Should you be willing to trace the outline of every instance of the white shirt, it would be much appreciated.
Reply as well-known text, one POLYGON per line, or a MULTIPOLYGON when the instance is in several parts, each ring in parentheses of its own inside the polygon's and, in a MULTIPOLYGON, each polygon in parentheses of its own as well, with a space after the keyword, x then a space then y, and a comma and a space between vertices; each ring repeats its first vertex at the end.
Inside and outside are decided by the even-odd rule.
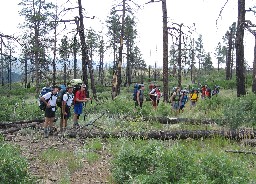
POLYGON ((67 106, 69 106, 70 107, 73 101, 74 95, 73 94, 69 94, 65 93, 63 96, 63 101, 65 101, 67 106))
POLYGON ((49 99, 48 104, 50 104, 50 106, 56 106, 57 94, 53 94, 52 92, 50 92, 46 93, 46 94, 42 96, 46 101, 49 99))

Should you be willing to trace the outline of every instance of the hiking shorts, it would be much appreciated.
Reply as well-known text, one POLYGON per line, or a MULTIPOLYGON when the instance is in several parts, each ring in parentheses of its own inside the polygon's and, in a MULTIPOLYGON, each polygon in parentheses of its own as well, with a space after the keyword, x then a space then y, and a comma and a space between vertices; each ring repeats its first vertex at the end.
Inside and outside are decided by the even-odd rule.
POLYGON ((55 117, 55 113, 56 107, 47 107, 45 110, 45 117, 48 118, 54 118, 55 117))
POLYGON ((196 106, 196 101, 191 101, 191 106, 196 106))
POLYGON ((180 110, 181 110, 186 106, 184 104, 180 106, 180 110))
MULTIPOLYGON (((65 111, 67 114, 68 115, 64 115, 64 119, 69 119, 70 116, 71 118, 71 113, 70 108, 72 107, 66 106, 65 107, 65 111)), ((61 111, 61 118, 63 118, 63 114, 61 111)))
POLYGON ((83 104, 84 103, 75 103, 74 106, 74 113, 78 115, 82 114, 83 104))
POLYGON ((179 108, 179 104, 180 103, 176 102, 172 104, 172 108, 175 110, 178 110, 179 108))

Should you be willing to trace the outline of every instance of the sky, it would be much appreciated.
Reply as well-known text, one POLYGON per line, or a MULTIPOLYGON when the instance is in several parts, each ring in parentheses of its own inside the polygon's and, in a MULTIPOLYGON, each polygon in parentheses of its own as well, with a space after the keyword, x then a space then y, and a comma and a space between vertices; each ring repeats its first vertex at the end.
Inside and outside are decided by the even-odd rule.
MULTIPOLYGON (((216 66, 217 62, 214 56, 215 49, 218 43, 222 41, 222 38, 232 23, 237 21, 237 0, 229 0, 224 8, 220 17, 219 16, 220 12, 226 1, 226 0, 167 0, 168 26, 171 26, 173 22, 180 24, 181 22, 186 26, 192 26, 195 24, 195 28, 194 36, 196 40, 199 34, 202 34, 204 48, 206 52, 210 52, 215 66, 216 66), (218 20, 216 25, 217 18, 218 20)), ((143 57, 148 65, 152 65, 156 62, 158 67, 162 67, 162 7, 161 2, 159 2, 144 4, 150 0, 133 0, 140 5, 140 8, 135 8, 135 13, 137 24, 138 37, 136 43, 140 49, 143 57)), ((107 31, 105 21, 112 7, 122 0, 82 0, 83 7, 84 7, 86 16, 90 17, 95 16, 95 19, 84 19, 86 29, 91 27, 104 34, 107 31)), ((4 0, 0 0, 1 4, 0 9, 0 33, 11 35, 16 35, 19 31, 18 26, 23 20, 18 13, 20 9, 17 4, 21 1, 19 0, 12 0, 8 1, 4 0)), ((252 66, 253 57, 254 37, 246 30, 244 42, 245 46, 245 58, 249 65, 252 66)), ((246 7, 252 7, 253 1, 255 0, 246 0, 246 7)), ((62 4, 68 0, 51 0, 55 3, 62 4)), ((70 0, 71 4, 67 6, 77 6, 76 0, 70 0)), ((253 19, 252 15, 247 14, 246 19, 254 20, 253 19)), ((112 59, 112 54, 109 52, 105 58, 112 59)), ((66 18, 73 18, 72 15, 66 15, 66 18)), ((169 47, 171 40, 169 36, 169 47)))

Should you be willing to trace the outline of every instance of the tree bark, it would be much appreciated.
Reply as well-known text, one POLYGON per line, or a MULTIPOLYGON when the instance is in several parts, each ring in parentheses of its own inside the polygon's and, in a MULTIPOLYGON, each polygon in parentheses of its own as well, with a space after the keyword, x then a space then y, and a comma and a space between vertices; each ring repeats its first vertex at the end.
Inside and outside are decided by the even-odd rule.
POLYGON ((179 86, 181 90, 181 39, 182 33, 181 29, 183 24, 180 24, 179 27, 179 38, 178 53, 178 88, 179 86))
POLYGON ((93 70, 92 64, 93 60, 92 58, 93 56, 92 51, 93 53, 92 48, 90 54, 91 52, 91 60, 88 61, 89 66, 88 64, 90 76, 91 82, 91 87, 94 99, 98 98, 97 97, 95 85, 94 75, 93 70))
POLYGON ((74 79, 78 78, 77 77, 77 41, 76 36, 74 36, 73 45, 73 50, 74 64, 74 79))
POLYGON ((255 40, 254 51, 254 55, 253 70, 253 77, 252 92, 255 93, 256 93, 256 32, 254 36, 255 40))
POLYGON ((231 78, 231 74, 230 76, 231 72, 231 68, 230 70, 231 66, 231 62, 232 48, 232 44, 233 46, 232 42, 233 32, 232 33, 233 29, 232 28, 228 35, 228 50, 227 54, 226 69, 226 80, 230 80, 231 78))
POLYGON ((127 0, 123 0, 122 18, 121 33, 120 40, 119 55, 118 60, 118 64, 117 68, 118 67, 117 77, 118 81, 117 79, 116 95, 120 94, 120 89, 122 81, 122 68, 121 70, 122 64, 122 60, 123 44, 124 34, 125 14, 125 10, 126 12, 125 7, 126 9, 125 5, 125 1, 127 0))
POLYGON ((163 100, 164 102, 168 102, 168 69, 168 37, 167 20, 167 15, 166 0, 162 0, 162 4, 163 22, 163 100))
POLYGON ((87 67, 89 58, 88 57, 88 48, 86 43, 85 40, 84 26, 83 19, 83 11, 81 0, 78 0, 79 10, 79 22, 78 31, 80 38, 81 45, 82 51, 82 69, 83 75, 82 73, 83 78, 83 82, 85 83, 87 87, 86 89, 88 90, 88 80, 87 67))
POLYGON ((237 25, 236 42, 236 72, 237 90, 237 96, 239 97, 246 94, 245 83, 245 77, 244 54, 244 47, 243 43, 244 33, 245 12, 245 0, 238 0, 238 21, 237 25))

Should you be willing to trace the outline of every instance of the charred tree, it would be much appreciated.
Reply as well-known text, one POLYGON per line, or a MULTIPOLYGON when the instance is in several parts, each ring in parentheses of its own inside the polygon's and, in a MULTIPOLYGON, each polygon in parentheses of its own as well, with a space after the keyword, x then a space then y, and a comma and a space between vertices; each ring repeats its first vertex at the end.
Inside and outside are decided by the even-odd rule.
POLYGON ((238 0, 238 20, 237 24, 236 43, 236 72, 237 90, 237 96, 239 97, 246 94, 245 83, 245 77, 244 54, 244 44, 243 46, 244 32, 245 14, 245 0, 238 0))
MULTIPOLYGON (((88 76, 87 72, 88 60, 89 60, 88 55, 88 48, 85 39, 84 27, 83 16, 83 10, 81 0, 78 0, 79 10, 79 20, 80 21, 76 20, 78 27, 78 31, 80 39, 82 51, 82 74, 83 82, 86 84, 87 88, 86 88, 88 91, 88 76)), ((78 19, 77 17, 76 19, 78 19)))
POLYGON ((115 94, 117 95, 120 94, 120 89, 122 81, 122 72, 121 74, 122 60, 123 45, 124 33, 125 16, 126 8, 125 10, 126 6, 125 7, 126 3, 126 0, 123 0, 122 15, 121 33, 120 38, 120 46, 118 52, 119 56, 118 54, 118 58, 117 75, 117 87, 115 88, 116 92, 115 94))
POLYGON ((162 4, 163 22, 163 100, 164 102, 168 102, 168 36, 167 19, 167 13, 166 0, 162 0, 162 4))

